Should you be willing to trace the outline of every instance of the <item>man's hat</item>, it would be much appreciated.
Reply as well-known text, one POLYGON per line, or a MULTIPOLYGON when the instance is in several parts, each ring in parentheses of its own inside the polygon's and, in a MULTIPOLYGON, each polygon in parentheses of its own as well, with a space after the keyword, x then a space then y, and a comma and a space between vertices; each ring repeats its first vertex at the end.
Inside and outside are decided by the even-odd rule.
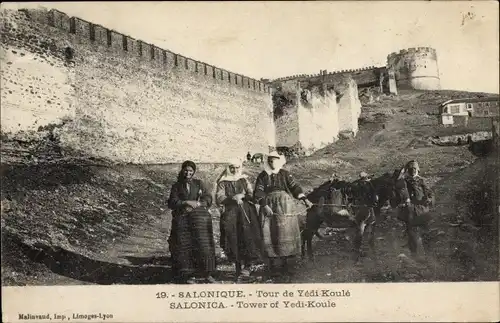
POLYGON ((361 173, 360 171, 359 177, 362 178, 367 178, 368 176, 368 174, 366 172, 362 171, 361 173))

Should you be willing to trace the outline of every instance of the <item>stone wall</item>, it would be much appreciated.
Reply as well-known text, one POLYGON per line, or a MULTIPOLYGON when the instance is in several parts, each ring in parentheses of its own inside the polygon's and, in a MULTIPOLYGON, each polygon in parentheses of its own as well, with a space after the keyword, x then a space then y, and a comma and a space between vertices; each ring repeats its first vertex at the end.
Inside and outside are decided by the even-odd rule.
POLYGON ((381 87, 383 91, 397 95, 398 88, 405 89, 436 90, 441 89, 438 63, 436 50, 428 47, 420 47, 418 48, 411 48, 392 53, 387 56, 387 62, 386 66, 377 67, 373 66, 363 68, 343 70, 331 72, 322 71, 317 74, 303 74, 284 77, 279 78, 273 81, 275 84, 289 81, 308 82, 319 82, 317 81, 329 82, 343 76, 349 76, 354 79, 359 89, 381 87))
POLYGON ((308 155, 318 149, 322 148, 338 139, 339 129, 339 115, 340 111, 337 102, 335 91, 328 91, 323 94, 319 93, 318 89, 314 89, 310 94, 306 101, 300 100, 298 105, 299 127, 299 139, 305 154, 308 155))
POLYGON ((346 131, 356 135, 358 131, 358 119, 361 113, 361 104, 359 98, 357 84, 351 76, 338 74, 336 78, 330 78, 328 82, 321 79, 309 79, 304 81, 288 80, 281 82, 274 82, 275 111, 278 104, 284 104, 283 108, 279 109, 279 113, 275 114, 277 143, 277 147, 301 147, 302 153, 309 154, 328 145, 338 139, 339 132, 346 131), (278 96, 281 100, 275 100, 278 96))
POLYGON ((352 132, 355 136, 358 131, 358 120, 361 114, 361 103, 359 99, 358 90, 356 83, 353 78, 344 75, 343 79, 337 81, 337 89, 342 95, 338 101, 339 129, 340 132, 352 132))
POLYGON ((41 48, 37 50, 14 44, 10 45, 3 44, 0 48, 1 74, 1 121, 2 131, 9 132, 16 132, 20 130, 36 130, 40 127, 52 122, 56 122, 66 117, 74 118, 75 112, 73 101, 75 94, 73 86, 75 78, 74 69, 66 65, 63 59, 46 52, 41 48))
POLYGON ((386 76, 387 72, 386 67, 379 67, 371 66, 369 67, 354 69, 343 70, 326 73, 326 71, 316 74, 307 74, 295 75, 279 78, 273 81, 279 84, 291 81, 304 82, 329 82, 337 80, 347 76, 349 76, 353 78, 359 88, 372 87, 378 87, 380 84, 380 79, 385 77, 385 82, 388 81, 386 76))
POLYGON ((500 117, 497 116, 497 117, 492 118, 492 137, 494 146, 498 152, 500 149, 500 117))
POLYGON ((1 29, 2 99, 2 132, 13 132, 34 129, 49 123, 57 123, 63 118, 71 120, 61 131, 62 144, 82 151, 89 155, 108 158, 117 162, 150 163, 178 162, 187 159, 216 162, 223 161, 236 155, 243 156, 249 151, 267 152, 269 146, 276 146, 272 117, 272 104, 268 86, 259 81, 212 66, 154 46, 77 18, 71 18, 59 11, 25 10, 21 11, 2 11, 1 29))

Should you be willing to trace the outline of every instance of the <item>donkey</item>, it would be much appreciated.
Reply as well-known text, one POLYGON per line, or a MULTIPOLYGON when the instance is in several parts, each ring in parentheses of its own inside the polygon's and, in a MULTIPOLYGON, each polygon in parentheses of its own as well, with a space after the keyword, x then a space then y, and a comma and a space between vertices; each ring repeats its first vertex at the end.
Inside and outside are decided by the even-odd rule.
POLYGON ((388 203, 391 208, 394 209, 397 207, 398 203, 396 199, 395 186, 394 186, 401 173, 402 169, 395 169, 393 173, 391 174, 387 172, 380 176, 372 179, 371 181, 375 189, 378 200, 377 204, 374 207, 375 216, 378 222, 383 221, 381 209, 388 203))
POLYGON ((342 228, 348 228, 351 222, 347 208, 349 192, 349 183, 345 181, 331 180, 324 183, 307 195, 307 198, 315 205, 307 210, 305 226, 301 232, 301 249, 302 257, 305 258, 306 254, 306 245, 307 247, 307 254, 309 259, 313 260, 312 239, 314 235, 321 239, 325 238, 318 231, 322 223, 325 222, 331 227, 342 228))
POLYGON ((307 245, 307 254, 309 259, 313 260, 312 239, 314 235, 321 239, 325 238, 317 231, 322 223, 326 222, 330 227, 337 228, 350 229, 355 231, 353 245, 354 252, 357 260, 362 254, 362 244, 365 233, 368 233, 368 242, 373 252, 375 248, 375 224, 381 220, 381 209, 388 201, 392 209, 396 208, 399 202, 396 198, 395 186, 396 180, 400 175, 401 169, 396 169, 393 174, 386 173, 372 180, 378 198, 378 202, 374 207, 361 205, 357 206, 352 204, 353 196, 352 183, 344 181, 328 181, 324 183, 309 194, 308 199, 315 205, 307 211, 307 216, 305 226, 301 233, 302 243, 302 257, 305 258, 307 245))
POLYGON ((251 162, 254 163, 262 163, 264 158, 264 154, 260 153, 258 153, 254 154, 251 158, 251 162))

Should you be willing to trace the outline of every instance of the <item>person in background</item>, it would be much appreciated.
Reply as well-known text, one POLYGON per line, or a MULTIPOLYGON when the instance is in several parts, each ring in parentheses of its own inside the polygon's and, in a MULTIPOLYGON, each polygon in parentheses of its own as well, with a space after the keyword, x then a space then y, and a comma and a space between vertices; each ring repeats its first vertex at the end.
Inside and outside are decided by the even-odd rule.
POLYGON ((290 173, 282 168, 286 162, 284 156, 279 155, 277 152, 272 152, 264 163, 264 170, 257 176, 254 194, 255 203, 260 205, 260 217, 262 222, 264 243, 266 253, 269 258, 269 267, 272 275, 286 275, 290 273, 290 269, 289 260, 295 257, 301 253, 301 242, 299 222, 299 214, 294 199, 298 199, 303 201, 309 208, 313 205, 305 196, 302 189, 290 173))
POLYGON ((246 156, 247 161, 250 162, 252 158, 252 156, 249 151, 246 156))
POLYGON ((242 171, 242 161, 235 159, 228 163, 226 170, 222 177, 218 180, 216 192, 216 201, 218 205, 222 207, 221 220, 221 246, 225 254, 230 261, 235 263, 238 278, 244 278, 250 276, 252 267, 263 260, 263 253, 262 236, 256 207, 253 203, 253 190, 247 176, 242 171))
POLYGON ((170 236, 168 240, 176 278, 193 285, 199 277, 209 283, 216 283, 212 275, 216 268, 215 246, 211 215, 208 210, 212 203, 212 198, 210 192, 201 180, 194 178, 196 171, 196 164, 191 161, 185 161, 182 165, 177 181, 172 187, 168 201, 168 206, 172 211, 172 223, 170 236))

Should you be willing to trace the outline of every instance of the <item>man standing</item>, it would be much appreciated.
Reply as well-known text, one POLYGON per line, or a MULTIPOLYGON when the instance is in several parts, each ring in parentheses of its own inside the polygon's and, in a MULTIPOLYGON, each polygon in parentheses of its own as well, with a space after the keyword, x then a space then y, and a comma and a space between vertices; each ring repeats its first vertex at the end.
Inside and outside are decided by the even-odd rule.
POLYGON ((374 207, 378 201, 378 197, 375 189, 367 173, 363 171, 359 175, 359 179, 353 183, 351 188, 352 202, 352 207, 351 207, 358 230, 354 239, 354 247, 357 252, 357 258, 361 255, 362 242, 365 229, 369 231, 369 242, 373 252, 374 248, 374 228, 376 219, 375 216, 374 207))
POLYGON ((405 180, 408 196, 405 205, 406 207, 401 210, 400 214, 400 219, 404 221, 407 227, 407 232, 409 240, 409 247, 412 254, 416 254, 420 240, 426 244, 428 244, 428 226, 430 219, 429 214, 430 208, 434 203, 434 194, 425 182, 425 179, 419 175, 420 168, 418 162, 413 160, 406 164, 405 169, 405 180), (422 237, 420 237, 419 231, 422 231, 422 237))

